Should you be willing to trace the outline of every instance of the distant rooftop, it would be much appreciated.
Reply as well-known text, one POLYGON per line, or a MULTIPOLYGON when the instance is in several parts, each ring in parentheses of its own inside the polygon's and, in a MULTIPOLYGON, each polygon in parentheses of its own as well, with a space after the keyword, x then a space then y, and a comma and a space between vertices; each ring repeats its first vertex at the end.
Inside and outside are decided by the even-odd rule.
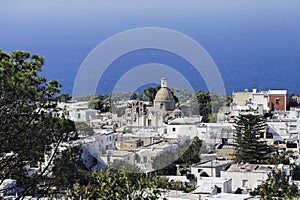
POLYGON ((223 200, 244 200, 252 198, 251 196, 242 194, 234 194, 224 193, 220 193, 215 195, 214 195, 210 197, 205 197, 206 200, 222 199, 223 200))
POLYGON ((226 171, 231 172, 251 172, 264 173, 271 172, 271 171, 276 169, 276 166, 274 165, 267 165, 249 164, 232 164, 228 170, 226 171))
POLYGON ((107 150, 106 153, 114 157, 124 157, 124 156, 132 154, 132 152, 119 150, 107 150))
POLYGON ((231 180, 231 178, 227 178, 215 177, 198 177, 197 184, 197 186, 200 186, 208 184, 223 184, 223 183, 231 180))
POLYGON ((271 95, 276 95, 274 94, 279 95, 286 95, 287 94, 287 90, 270 90, 267 92, 271 95))
POLYGON ((209 168, 213 168, 224 165, 233 163, 233 161, 231 160, 209 160, 211 161, 206 161, 202 163, 196 164, 193 165, 193 167, 209 168))
POLYGON ((169 121, 169 124, 172 125, 182 125, 195 124, 199 124, 201 122, 202 118, 202 116, 198 116, 200 117, 191 117, 177 118, 169 121))

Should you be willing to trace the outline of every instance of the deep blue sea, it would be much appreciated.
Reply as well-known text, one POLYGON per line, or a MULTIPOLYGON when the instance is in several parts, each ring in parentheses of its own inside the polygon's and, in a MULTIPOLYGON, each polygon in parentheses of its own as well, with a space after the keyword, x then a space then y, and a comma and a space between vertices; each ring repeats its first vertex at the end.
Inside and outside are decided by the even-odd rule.
MULTIPOLYGON (((10 53, 16 50, 21 50, 39 54, 45 57, 45 66, 41 74, 48 79, 57 79, 62 85, 62 92, 72 94, 73 86, 78 70, 85 59, 94 48, 112 36, 121 32, 136 28, 151 27, 159 27, 171 29, 186 35, 194 40, 204 48, 215 63, 222 77, 226 91, 229 95, 234 91, 256 88, 260 90, 277 89, 286 89, 291 93, 300 94, 300 0, 283 1, 279 0, 268 1, 260 0, 247 0, 243 1, 229 0, 220 1, 214 0, 192 0, 187 2, 179 0, 151 1, 139 0, 117 1, 118 2, 92 0, 88 4, 83 1, 62 1, 56 0, 45 2, 34 0, 26 1, 2 1, 0 8, 0 16, 2 20, 0 36, 0 50, 10 53)), ((135 89, 148 84, 159 84, 162 75, 168 78, 169 87, 184 88, 188 86, 194 90, 208 90, 203 78, 190 63, 178 56, 171 53, 155 49, 143 49, 138 51, 134 51, 116 58, 100 78, 97 89, 97 93, 109 93, 116 90, 127 90, 131 89, 126 83, 136 84, 135 89), (144 73, 126 76, 135 66, 153 63, 167 66, 178 74, 159 70, 154 67, 152 71, 147 68, 144 73), (125 78, 126 82, 116 84, 120 80, 125 78), (155 78, 148 81, 151 76, 155 78)), ((99 63, 95 62, 94 66, 99 66, 100 61, 106 57, 105 53, 98 55, 99 63)), ((117 50, 123 46, 115 46, 107 49, 107 52, 117 50)), ((93 84, 87 79, 85 84, 93 84)), ((92 72, 90 76, 96 75, 92 72)), ((83 89, 82 94, 86 93, 83 89)))
MULTIPOLYGON (((210 54, 221 74, 227 94, 231 94, 234 91, 242 91, 246 89, 251 90, 256 87, 258 90, 279 89, 287 89, 289 93, 300 94, 300 58, 298 54, 289 55, 292 51, 297 52, 297 49, 290 49, 290 51, 285 51, 269 54, 264 54, 255 51, 244 54, 236 52, 236 47, 232 47, 226 50, 222 53, 214 52, 215 48, 220 51, 217 47, 211 47, 212 49, 210 54)), ((158 74, 152 82, 147 82, 146 86, 160 84, 160 77, 168 77, 168 87, 184 89, 192 89, 195 91, 202 90, 207 91, 208 89, 205 82, 199 73, 193 67, 190 63, 178 56, 168 52, 159 50, 151 50, 147 50, 135 51, 120 57, 111 64, 100 79, 97 89, 97 93, 105 94, 114 91, 133 91, 130 86, 116 84, 122 77, 122 76, 135 67, 147 63, 159 63, 170 67, 182 75, 189 83, 192 87, 186 87, 188 86, 178 79, 170 74, 158 71, 149 72, 149 70, 145 70, 145 73, 140 73, 136 76, 129 76, 128 81, 134 83, 141 79, 145 79, 152 74, 158 74)), ((60 80, 63 86, 61 91, 72 94, 73 82, 76 74, 66 69, 61 68, 59 73, 60 77, 63 73, 65 78, 60 80)), ((141 92, 144 88, 142 84, 137 83, 137 92, 141 92)))

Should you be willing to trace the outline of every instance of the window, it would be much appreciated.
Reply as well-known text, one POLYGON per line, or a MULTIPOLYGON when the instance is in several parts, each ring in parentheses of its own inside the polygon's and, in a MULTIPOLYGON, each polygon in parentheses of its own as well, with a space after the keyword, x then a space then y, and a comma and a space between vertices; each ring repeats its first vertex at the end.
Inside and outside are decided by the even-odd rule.
POLYGON ((147 157, 143 157, 143 163, 147 163, 147 157))
POLYGON ((297 143, 291 142, 287 142, 286 145, 287 148, 296 148, 296 150, 298 146, 297 143))
POLYGON ((276 105, 279 105, 280 104, 280 100, 281 99, 277 98, 275 100, 276 105))
POLYGON ((247 188, 248 186, 248 180, 242 180, 242 187, 247 188))
POLYGON ((161 103, 160 105, 160 109, 163 109, 164 104, 161 103))
POLYGON ((80 119, 81 115, 82 114, 78 113, 77 118, 80 119))
POLYGON ((176 128, 172 128, 172 131, 175 132, 176 130, 176 128))

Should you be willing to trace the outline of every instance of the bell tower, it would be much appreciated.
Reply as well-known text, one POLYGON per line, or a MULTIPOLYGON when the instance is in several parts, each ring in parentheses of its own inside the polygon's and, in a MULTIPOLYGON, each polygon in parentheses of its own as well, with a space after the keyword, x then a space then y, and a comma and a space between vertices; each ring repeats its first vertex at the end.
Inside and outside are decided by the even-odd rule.
POLYGON ((167 88, 167 78, 163 77, 161 80, 161 87, 163 88, 167 88))

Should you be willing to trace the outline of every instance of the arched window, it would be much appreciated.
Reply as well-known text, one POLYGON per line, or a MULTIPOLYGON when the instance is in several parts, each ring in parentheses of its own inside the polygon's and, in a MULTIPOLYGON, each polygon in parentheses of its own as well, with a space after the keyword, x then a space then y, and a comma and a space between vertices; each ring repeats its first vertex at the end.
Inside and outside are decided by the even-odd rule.
POLYGON ((164 105, 162 102, 160 105, 160 109, 163 109, 164 105))

